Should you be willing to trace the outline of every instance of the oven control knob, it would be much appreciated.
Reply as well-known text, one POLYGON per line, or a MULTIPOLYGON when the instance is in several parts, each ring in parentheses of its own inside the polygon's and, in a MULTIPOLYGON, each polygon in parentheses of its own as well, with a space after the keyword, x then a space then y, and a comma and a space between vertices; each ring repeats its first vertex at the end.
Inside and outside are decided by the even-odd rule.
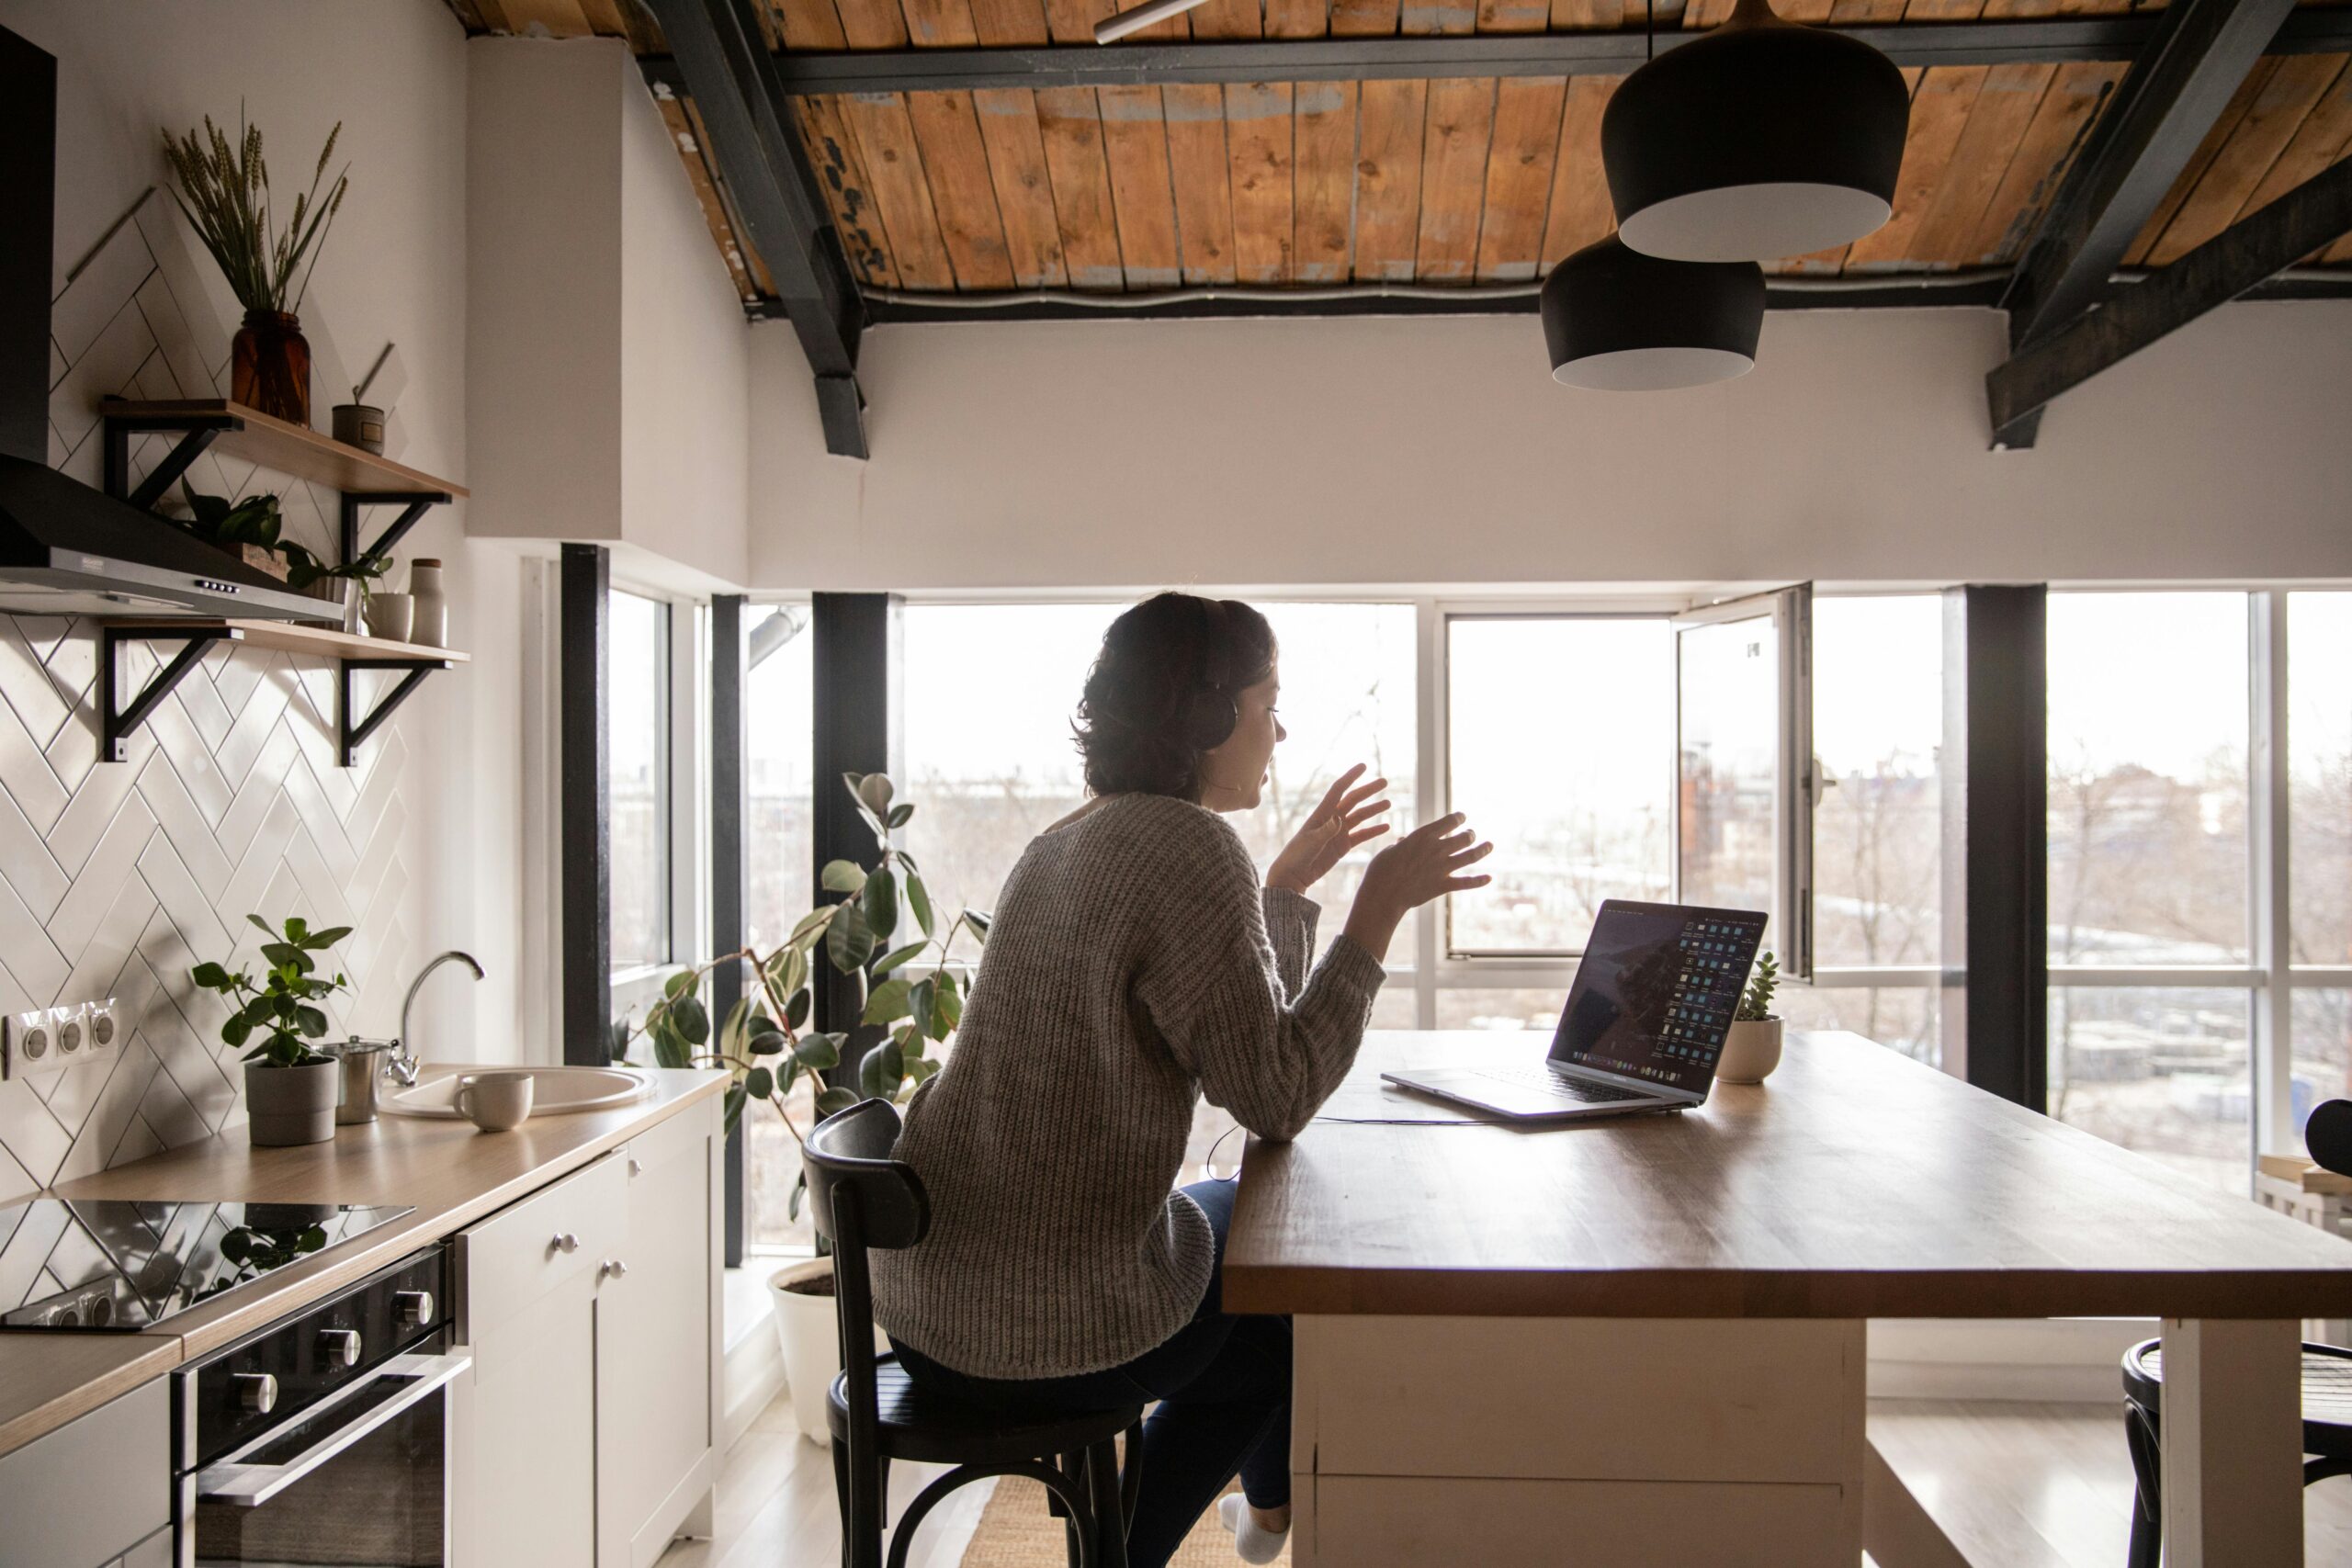
POLYGON ((238 1373, 232 1376, 231 1382, 241 1410, 249 1415, 267 1414, 274 1409, 278 1394, 277 1380, 272 1375, 266 1373, 238 1373))
POLYGON ((393 1295, 393 1310, 396 1322, 404 1328, 423 1327, 431 1322, 435 1308, 434 1298, 428 1291, 402 1291, 393 1295))
POLYGON ((347 1368, 356 1365, 362 1355, 363 1342, 361 1334, 356 1330, 346 1328, 329 1328, 320 1331, 319 1341, 321 1352, 324 1359, 347 1368))

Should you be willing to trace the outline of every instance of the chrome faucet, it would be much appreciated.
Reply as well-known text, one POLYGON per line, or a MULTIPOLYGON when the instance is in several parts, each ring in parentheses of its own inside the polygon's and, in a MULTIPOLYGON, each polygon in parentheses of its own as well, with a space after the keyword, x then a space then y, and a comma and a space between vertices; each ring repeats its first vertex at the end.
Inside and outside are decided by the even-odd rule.
POLYGON ((400 1020, 399 1032, 392 1042, 383 1070, 385 1075, 408 1087, 413 1087, 418 1080, 420 1063, 410 1045, 409 1020, 414 998, 427 977, 440 965, 450 961, 460 961, 470 969, 477 982, 485 976, 480 962, 462 951, 449 950, 439 954, 426 964, 413 982, 404 999, 400 1020))

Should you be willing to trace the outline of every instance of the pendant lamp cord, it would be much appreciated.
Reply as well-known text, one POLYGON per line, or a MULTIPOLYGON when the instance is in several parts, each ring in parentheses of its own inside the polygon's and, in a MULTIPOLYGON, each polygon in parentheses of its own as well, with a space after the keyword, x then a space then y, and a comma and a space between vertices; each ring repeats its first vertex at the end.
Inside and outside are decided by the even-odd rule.
POLYGON ((1655 0, 1645 0, 1645 60, 1653 60, 1655 56, 1654 39, 1655 15, 1655 0))

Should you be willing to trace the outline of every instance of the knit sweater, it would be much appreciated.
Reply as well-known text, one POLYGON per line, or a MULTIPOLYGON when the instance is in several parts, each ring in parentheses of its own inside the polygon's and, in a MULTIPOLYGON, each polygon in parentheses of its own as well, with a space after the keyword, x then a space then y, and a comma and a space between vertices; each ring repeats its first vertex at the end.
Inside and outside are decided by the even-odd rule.
POLYGON ((1347 937, 1339 939, 1309 975, 1317 906, 1297 894, 1263 887, 1239 836, 1214 813, 1175 797, 1123 794, 1033 840, 1009 876, 948 1063, 910 1102, 894 1154, 918 1172, 931 1199, 932 1229, 914 1248, 872 1254, 876 1317, 897 1340, 967 1375, 1014 1380, 1070 1375, 1122 1365, 1168 1339, 1195 1314, 1214 1269, 1214 1235, 1200 1208, 1173 1189, 1202 1094, 1263 1139, 1293 1139, 1350 1070, 1383 975, 1378 960, 1347 937))

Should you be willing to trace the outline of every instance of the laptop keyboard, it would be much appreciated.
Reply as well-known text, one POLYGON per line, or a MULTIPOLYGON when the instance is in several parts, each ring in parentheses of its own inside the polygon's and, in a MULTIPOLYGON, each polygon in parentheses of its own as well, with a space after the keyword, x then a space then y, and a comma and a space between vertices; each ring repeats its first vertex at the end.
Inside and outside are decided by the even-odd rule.
POLYGON ((1482 1069, 1483 1076, 1553 1093, 1565 1100, 1586 1103, 1598 1103, 1657 1099, 1655 1094, 1565 1077, 1544 1067, 1515 1068, 1498 1067, 1482 1069))

